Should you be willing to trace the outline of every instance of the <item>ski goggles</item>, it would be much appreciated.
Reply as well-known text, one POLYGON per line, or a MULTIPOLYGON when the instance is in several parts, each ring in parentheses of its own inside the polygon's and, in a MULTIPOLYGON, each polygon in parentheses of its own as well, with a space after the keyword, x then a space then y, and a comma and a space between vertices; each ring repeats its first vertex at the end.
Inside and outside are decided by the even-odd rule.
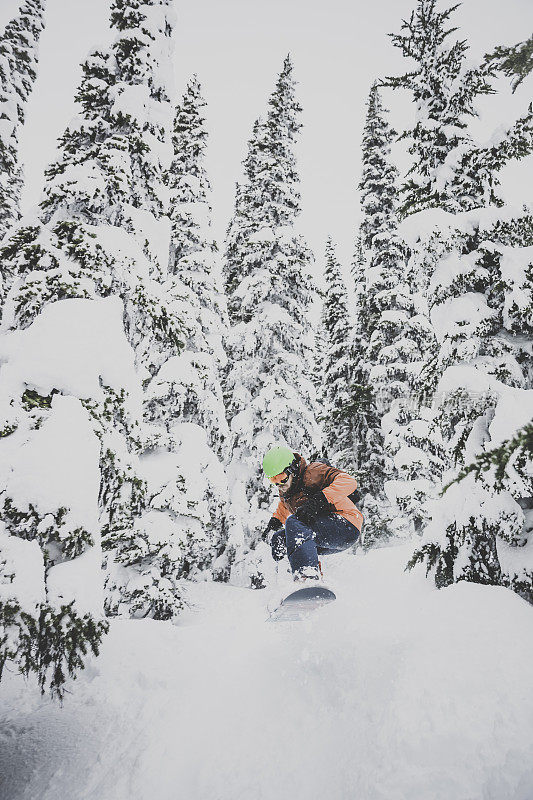
POLYGON ((275 476, 269 477, 270 482, 274 485, 282 485, 286 484, 289 479, 289 475, 285 472, 284 472, 275 476))

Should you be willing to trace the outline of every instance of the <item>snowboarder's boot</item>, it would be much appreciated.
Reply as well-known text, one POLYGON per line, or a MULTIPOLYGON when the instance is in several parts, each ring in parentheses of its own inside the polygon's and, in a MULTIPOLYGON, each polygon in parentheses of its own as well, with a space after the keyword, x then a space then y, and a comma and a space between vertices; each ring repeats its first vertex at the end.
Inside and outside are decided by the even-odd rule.
POLYGON ((312 584, 317 581, 321 582, 323 579, 323 574, 320 561, 318 563, 318 567, 304 567, 301 571, 293 573, 294 581, 298 583, 307 583, 312 584))

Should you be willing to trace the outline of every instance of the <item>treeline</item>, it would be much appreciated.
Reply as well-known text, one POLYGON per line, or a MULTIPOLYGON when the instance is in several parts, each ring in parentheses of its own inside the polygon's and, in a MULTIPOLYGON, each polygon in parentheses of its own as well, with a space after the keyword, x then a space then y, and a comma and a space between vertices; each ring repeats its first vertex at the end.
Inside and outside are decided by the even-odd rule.
POLYGON ((174 621, 187 601, 187 581, 208 578, 259 588, 268 582, 272 564, 259 534, 272 500, 259 470, 262 454, 271 443, 283 441, 306 456, 324 455, 357 475, 364 497, 367 547, 395 536, 414 537, 413 565, 421 560, 440 586, 463 579, 509 587, 533 602, 533 560, 529 556, 533 513, 531 418, 533 414, 533 230, 531 209, 506 206, 499 194, 498 174, 507 162, 533 152, 532 108, 481 147, 469 131, 478 96, 491 93, 502 72, 518 87, 531 69, 531 41, 490 53, 477 67, 467 61, 467 44, 456 40, 448 19, 455 9, 439 11, 434 0, 421 0, 392 42, 416 65, 404 76, 378 79, 370 90, 362 147, 361 220, 348 287, 331 238, 326 244, 323 310, 318 331, 311 322, 317 292, 313 255, 298 228, 300 201, 295 145, 301 126, 291 59, 287 56, 263 115, 254 124, 223 248, 213 240, 204 99, 196 76, 178 101, 171 95, 173 0, 112 0, 113 45, 87 56, 77 94, 79 113, 60 139, 37 213, 20 218, 22 172, 16 143, 37 66, 37 43, 43 27, 44 2, 27 0, 0 39, 0 309, 0 674, 7 664, 37 676, 41 689, 60 696, 90 651, 97 653, 110 618, 119 616, 174 621), (407 89, 416 107, 414 128, 399 134, 408 141, 412 167, 402 180, 390 154, 397 137, 381 101, 384 90, 407 89))

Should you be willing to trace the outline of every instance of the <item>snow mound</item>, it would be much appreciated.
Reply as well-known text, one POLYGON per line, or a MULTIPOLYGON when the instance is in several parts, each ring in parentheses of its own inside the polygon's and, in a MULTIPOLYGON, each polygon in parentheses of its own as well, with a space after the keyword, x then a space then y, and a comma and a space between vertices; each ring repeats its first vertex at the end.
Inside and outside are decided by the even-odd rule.
POLYGON ((46 305, 28 329, 9 332, 0 338, 0 359, 3 397, 21 396, 28 385, 46 397, 53 389, 82 398, 103 399, 100 381, 118 391, 123 387, 131 388, 136 385, 132 351, 125 336, 123 326, 123 303, 117 296, 97 300, 67 299, 46 305))
POLYGON ((100 472, 99 468, 100 444, 96 436, 88 413, 76 398, 57 395, 53 397, 51 414, 21 447, 13 455, 5 481, 5 491, 19 510, 27 510, 31 504, 43 515, 54 512, 65 504, 65 498, 68 497, 68 527, 73 530, 80 526, 96 535, 99 530, 98 513, 98 496, 100 484, 100 472))

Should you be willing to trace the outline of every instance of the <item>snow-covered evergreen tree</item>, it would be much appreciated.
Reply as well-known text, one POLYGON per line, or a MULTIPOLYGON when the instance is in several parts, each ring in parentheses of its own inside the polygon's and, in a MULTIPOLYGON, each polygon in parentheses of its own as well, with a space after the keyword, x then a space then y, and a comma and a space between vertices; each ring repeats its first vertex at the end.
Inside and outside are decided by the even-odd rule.
POLYGON ((350 343, 351 325, 348 305, 347 288, 341 273, 341 269, 332 240, 329 238, 326 245, 325 260, 325 282, 326 288, 323 304, 321 326, 324 336, 324 346, 320 366, 322 387, 320 413, 323 430, 323 443, 325 454, 335 464, 353 473, 356 468, 356 452, 357 444, 354 438, 354 417, 352 405, 352 364, 350 343))
MULTIPOLYGON (((512 589, 533 604, 533 558, 531 554, 533 539, 533 425, 530 421, 520 428, 520 421, 515 419, 511 423, 509 411, 514 415, 518 404, 525 403, 519 412, 522 420, 533 415, 532 395, 530 391, 527 400, 525 395, 511 396, 498 408, 490 426, 491 442, 458 475, 454 483, 467 480, 468 484, 461 487, 461 500, 472 490, 472 478, 474 478, 474 492, 482 486, 481 524, 487 526, 487 509, 491 501, 496 524, 504 522, 500 539, 495 539, 497 560, 494 564, 499 582, 512 589)), ((447 583, 450 576, 441 573, 440 577, 447 583)), ((449 561, 447 565, 452 574, 454 565, 449 561)))
MULTIPOLYGON (((361 225, 362 243, 366 250, 375 249, 373 266, 379 266, 385 255, 386 249, 382 240, 385 233, 390 233, 395 227, 397 211, 397 191, 398 171, 391 161, 391 146, 397 135, 387 119, 387 111, 383 106, 378 84, 374 83, 371 88, 367 103, 367 110, 362 143, 362 174, 359 186, 363 213, 361 225)), ((393 241, 394 249, 393 255, 398 261, 403 253, 398 252, 398 243, 393 241)), ((368 321, 369 327, 373 328, 372 321, 368 321)))
POLYGON ((20 8, 18 15, 11 20, 0 37, 0 241, 20 216, 19 204, 22 185, 22 168, 19 162, 18 151, 19 134, 25 118, 27 100, 32 90, 36 75, 38 52, 38 42, 44 26, 44 0, 26 0, 20 8))
MULTIPOLYGON (((412 166, 402 187, 402 215, 411 214, 429 208, 439 208, 454 213, 501 201, 498 190, 497 173, 509 159, 524 157, 524 133, 531 128, 532 111, 530 107, 514 125, 485 148, 481 148, 473 142, 468 126, 476 114, 476 100, 481 96, 494 93, 493 80, 499 68, 506 69, 499 60, 488 56, 479 64, 472 64, 467 57, 469 44, 464 40, 454 40, 453 35, 458 28, 446 27, 458 4, 443 11, 437 11, 437 0, 419 0, 409 20, 403 22, 401 34, 392 35, 393 44, 401 49, 402 54, 416 62, 416 68, 403 76, 386 78, 385 85, 411 91, 416 107, 415 125, 401 135, 411 140, 409 151, 413 156, 412 166)), ((424 275, 418 275, 419 281, 423 281, 424 275)))
POLYGON ((172 117, 166 82, 170 74, 171 0, 115 0, 110 16, 117 35, 109 51, 94 51, 85 62, 78 98, 83 110, 61 139, 59 157, 48 171, 41 219, 25 220, 5 243, 0 255, 14 281, 4 306, 1 381, 3 399, 1 504, 7 540, 2 541, 2 611, 8 626, 1 654, 38 673, 42 684, 58 689, 64 679, 61 658, 74 670, 89 647, 96 648, 106 624, 97 618, 102 606, 102 588, 92 591, 90 609, 80 601, 78 573, 91 585, 101 583, 100 533, 106 556, 106 612, 173 619, 182 607, 180 578, 208 564, 218 554, 223 534, 212 523, 218 539, 207 528, 211 524, 204 474, 211 466, 205 431, 188 423, 173 426, 166 414, 151 418, 152 385, 189 341, 197 323, 191 291, 174 275, 167 274, 170 231, 164 182, 172 117), (42 570, 41 592, 26 593, 25 555, 19 542, 24 539, 34 571, 42 570), (63 448, 70 481, 58 469, 54 440, 63 448), (23 467, 33 458, 40 474, 26 486, 23 467), (43 491, 39 477, 49 471, 50 491, 43 491), (46 639, 57 642, 58 653, 49 658, 46 639), (41 647, 41 663, 34 658, 35 647, 41 647), (40 357, 30 360, 31 344, 40 357), (54 625, 65 635, 54 639, 54 625))
POLYGON ((88 651, 96 652, 107 625, 103 618, 103 581, 99 507, 122 526, 131 523, 143 495, 142 482, 136 478, 129 445, 136 442, 140 410, 140 387, 134 371, 132 352, 122 330, 123 303, 112 297, 103 299, 68 299, 49 302, 34 319, 28 314, 25 326, 4 327, 0 340, 0 393, 2 398, 0 422, 0 672, 6 662, 13 662, 24 674, 35 673, 42 689, 61 696, 65 680, 80 668, 88 651))
POLYGON ((366 527, 365 540, 367 546, 399 529, 418 529, 421 523, 422 485, 427 492, 429 485, 423 468, 427 461, 425 438, 414 433, 421 430, 415 384, 416 376, 431 338, 431 331, 419 309, 420 299, 413 294, 406 277, 407 249, 398 234, 397 170, 391 159, 391 147, 395 134, 388 121, 377 84, 373 84, 369 95, 362 150, 362 175, 360 187, 363 215, 359 251, 360 272, 364 278, 357 283, 354 337, 354 361, 355 365, 354 402, 361 456, 358 471, 365 496, 366 527))
POLYGON ((135 507, 136 524, 113 524, 103 529, 108 571, 106 603, 107 613, 173 618, 181 608, 179 577, 190 572, 195 561, 189 554, 204 537, 204 524, 209 521, 208 503, 193 476, 204 459, 205 433, 189 428, 177 429, 172 423, 173 387, 178 366, 175 362, 198 326, 193 293, 168 268, 170 226, 165 175, 169 166, 172 107, 170 101, 170 39, 172 15, 170 0, 151 3, 117 1, 111 8, 111 23, 118 33, 110 51, 92 53, 86 63, 78 97, 84 111, 78 124, 69 127, 61 141, 61 158, 49 169, 43 217, 50 225, 65 205, 71 207, 73 197, 81 218, 98 226, 97 236, 104 234, 103 247, 120 255, 119 264, 112 269, 112 285, 101 289, 118 293, 124 298, 126 333, 135 351, 136 365, 144 387, 144 426, 138 448, 145 453, 139 465, 145 491, 145 508, 135 507), (191 452, 197 449, 198 458, 190 464, 191 452), (197 432, 196 448, 189 442, 197 432), (102 223, 112 226, 112 237, 102 223), (125 254, 127 263, 120 263, 125 254))
POLYGON ((181 574, 191 576, 211 566, 221 552, 227 529, 227 484, 220 458, 226 457, 229 432, 225 415, 221 379, 226 360, 223 344, 227 329, 227 312, 216 245, 212 239, 211 225, 210 187, 204 163, 207 135, 203 110, 205 104, 196 77, 188 85, 185 95, 175 111, 173 134, 173 159, 167 176, 170 198, 169 214, 171 225, 169 264, 170 280, 188 291, 188 334, 184 342, 166 362, 152 380, 147 392, 147 415, 152 422, 163 421, 177 440, 182 457, 179 463, 183 486, 179 487, 179 494, 187 503, 172 501, 172 513, 179 511, 183 519, 198 517, 198 525, 187 536, 181 574))
POLYGON ((284 442, 305 456, 320 449, 312 379, 312 355, 313 337, 308 314, 315 286, 311 271, 312 255, 295 227, 300 208, 294 144, 301 125, 298 119, 300 107, 295 97, 292 61, 287 57, 270 100, 266 121, 256 121, 245 162, 245 179, 238 187, 234 216, 229 227, 226 246, 225 273, 231 328, 228 352, 229 362, 225 386, 233 445, 229 479, 232 487, 233 529, 227 554, 229 562, 236 561, 233 573, 236 580, 239 572, 254 585, 263 585, 261 568, 253 564, 254 556, 250 555, 245 565, 242 553, 257 546, 257 528, 263 524, 272 501, 260 472, 262 454, 273 442, 284 442))
POLYGON ((392 35, 392 43, 401 49, 403 55, 415 61, 416 67, 403 76, 387 78, 386 85, 412 91, 416 109, 415 124, 401 136, 411 139, 409 151, 414 158, 402 190, 403 195, 402 214, 410 214, 430 207, 439 207, 452 212, 474 207, 479 204, 479 187, 472 183, 469 171, 454 169, 470 139, 467 130, 468 122, 475 114, 475 100, 480 95, 491 93, 490 76, 492 68, 488 62, 475 66, 466 63, 467 41, 448 39, 458 29, 447 27, 449 19, 458 4, 439 12, 436 0, 419 0, 409 20, 402 23, 402 33, 392 35))
MULTIPOLYGON (((531 308, 529 268, 532 225, 531 211, 504 206, 499 191, 498 172, 511 158, 519 158, 533 151, 533 116, 530 108, 507 130, 500 130, 485 147, 477 146, 466 127, 476 95, 490 93, 493 66, 465 67, 466 42, 445 48, 442 42, 453 31, 444 31, 443 22, 453 10, 437 15, 433 4, 418 4, 428 12, 425 22, 426 47, 405 45, 404 52, 415 57, 419 67, 418 76, 443 60, 455 64, 445 93, 442 80, 435 74, 433 94, 428 90, 424 105, 435 128, 433 145, 426 126, 427 153, 434 153, 422 169, 420 158, 413 168, 408 208, 426 208, 406 219, 401 229, 412 250, 409 266, 412 284, 423 291, 439 347, 428 352, 417 383, 422 394, 433 400, 430 439, 436 451, 445 445, 451 471, 445 477, 446 482, 495 441, 493 418, 500 419, 498 409, 512 394, 518 413, 529 405, 531 328, 524 310, 531 308), (449 108, 455 109, 461 136, 455 141, 450 137, 438 156, 436 149, 442 126, 448 135, 449 108)), ((525 585, 516 568, 522 552, 525 565, 524 519, 519 510, 528 499, 476 483, 470 474, 432 505, 433 520, 412 563, 427 557, 439 585, 462 579, 491 583, 525 585), (507 546, 514 549, 513 579, 498 556, 507 546)), ((417 97, 416 81, 408 83, 417 97)), ((413 26, 409 34, 416 40, 413 26)))
POLYGON ((228 431, 222 394, 221 375, 226 363, 223 342, 227 334, 227 310, 216 243, 212 239, 210 198, 211 190, 205 167, 205 152, 207 144, 207 133, 203 111, 206 104, 198 81, 195 76, 189 83, 180 105, 176 109, 173 138, 174 157, 169 173, 171 236, 170 261, 169 269, 188 287, 197 302, 198 324, 196 328, 197 337, 188 343, 181 357, 181 374, 185 384, 177 396, 173 414, 201 425, 208 432, 208 439, 217 452, 223 453, 227 445, 228 431))
POLYGON ((381 427, 381 416, 391 405, 389 378, 374 370, 379 361, 383 328, 381 315, 395 312, 388 289, 401 285, 403 250, 396 234, 396 220, 397 171, 391 162, 390 151, 395 132, 387 121, 377 84, 373 84, 369 94, 362 146, 362 174, 359 186, 362 206, 361 245, 365 253, 364 276, 365 284, 364 293, 359 294, 360 301, 357 310, 358 324, 365 347, 359 366, 362 376, 359 382, 366 387, 366 408, 360 410, 366 418, 364 441, 362 448, 368 480, 368 489, 373 497, 383 504, 386 473, 386 458, 381 427))
MULTIPOLYGON (((412 139, 410 151, 415 157, 404 188, 403 214, 412 214, 422 209, 437 208, 452 212, 473 208, 485 200, 496 202, 496 185, 494 162, 487 168, 481 168, 481 152, 474 156, 475 148, 468 130, 468 122, 475 114, 474 103, 477 96, 492 92, 490 81, 493 69, 486 62, 478 67, 466 63, 467 42, 448 40, 456 29, 447 28, 448 20, 456 6, 439 13, 433 0, 419 0, 417 8, 403 27, 404 35, 393 36, 393 41, 405 55, 416 60, 416 69, 401 77, 387 80, 388 85, 411 89, 417 108, 416 124, 403 135, 412 139)), ((419 363, 415 387, 418 402, 423 408, 420 421, 414 420, 414 427, 419 430, 427 452, 422 458, 429 470, 430 483, 438 482, 443 467, 442 456, 443 437, 428 407, 436 389, 439 374, 437 350, 429 337, 423 347, 423 364, 419 363)), ((427 236, 423 247, 416 236, 410 236, 413 246, 408 268, 410 290, 421 314, 420 323, 429 313, 427 302, 428 287, 435 264, 448 252, 448 241, 433 235, 427 236)), ((410 229, 416 232, 420 226, 420 215, 416 214, 409 222, 410 229)), ((488 163, 495 156, 489 147, 483 157, 488 163)), ((418 479, 423 471, 417 457, 415 462, 418 479)), ((410 453, 415 453, 411 446, 417 442, 410 441, 410 453)), ((419 520, 418 527, 424 522, 424 514, 419 520)), ((526 118, 517 124, 516 130, 525 122, 526 118)), ((416 506, 422 507, 417 496, 416 506)))
POLYGON ((374 480, 379 478, 374 469, 373 461, 377 448, 373 446, 372 437, 379 427, 379 422, 377 418, 374 394, 368 380, 367 358, 368 338, 367 324, 364 315, 368 307, 367 281, 366 276, 368 253, 365 247, 365 237, 360 229, 355 240, 355 248, 350 271, 352 279, 352 312, 353 318, 349 341, 349 350, 351 366, 350 408, 354 432, 353 436, 354 448, 354 468, 362 493, 371 495, 375 488, 374 480))
MULTIPOLYGON (((533 332, 533 285, 531 280, 533 257, 533 220, 531 215, 512 208, 489 207, 433 220, 431 239, 448 242, 448 249, 437 263, 430 287, 429 301, 432 321, 439 341, 439 350, 432 368, 437 380, 433 416, 447 448, 451 470, 445 478, 450 483, 456 473, 469 472, 468 464, 490 451, 505 438, 512 439, 518 427, 530 419, 532 411, 531 343, 533 332)), ((433 507, 433 522, 426 532, 423 545, 414 560, 427 556, 439 585, 462 579, 520 587, 521 594, 532 573, 527 548, 529 528, 523 512, 531 501, 528 491, 527 463, 521 462, 514 471, 515 480, 497 486, 489 477, 478 483, 470 473, 450 488, 433 507)))

